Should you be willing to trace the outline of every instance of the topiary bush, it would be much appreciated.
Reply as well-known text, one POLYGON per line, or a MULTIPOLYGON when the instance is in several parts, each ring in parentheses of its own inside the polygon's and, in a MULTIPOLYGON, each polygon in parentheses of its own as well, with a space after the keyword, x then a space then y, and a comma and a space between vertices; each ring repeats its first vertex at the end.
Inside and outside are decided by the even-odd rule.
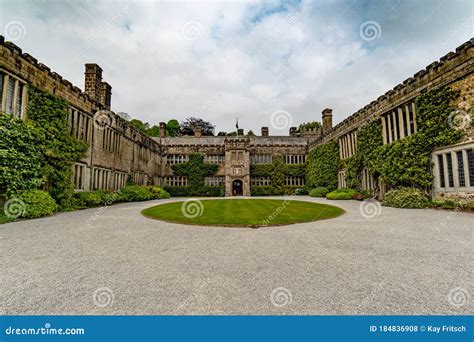
POLYGON ((154 195, 147 186, 127 185, 129 186, 126 186, 120 190, 119 199, 121 201, 127 202, 140 201, 150 200, 154 198, 154 195))
POLYGON ((402 208, 424 208, 429 205, 429 201, 425 194, 421 190, 413 188, 400 188, 388 191, 384 198, 384 205, 393 207, 402 208))
MULTIPOLYGON (((12 203, 15 203, 15 198, 17 199, 17 205, 21 207, 20 209, 21 213, 19 217, 26 218, 36 218, 44 216, 52 215, 57 209, 57 205, 55 201, 48 192, 40 190, 26 190, 28 191, 21 192, 18 196, 14 198, 12 203)), ((6 211, 13 209, 12 205, 10 208, 6 208, 6 211)))
POLYGON ((329 189, 325 187, 319 187, 313 189, 309 192, 309 196, 314 197, 327 197, 325 196, 329 193, 329 189))
POLYGON ((350 200, 359 193, 356 190, 352 189, 338 189, 336 190, 326 194, 326 198, 332 200, 350 200))

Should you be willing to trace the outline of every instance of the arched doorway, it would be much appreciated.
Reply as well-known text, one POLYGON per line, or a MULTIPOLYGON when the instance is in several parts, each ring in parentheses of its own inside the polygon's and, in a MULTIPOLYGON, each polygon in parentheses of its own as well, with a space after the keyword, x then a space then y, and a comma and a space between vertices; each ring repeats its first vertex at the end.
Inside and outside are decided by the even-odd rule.
POLYGON ((235 196, 242 196, 243 194, 243 185, 242 180, 234 180, 232 183, 232 195, 235 196))

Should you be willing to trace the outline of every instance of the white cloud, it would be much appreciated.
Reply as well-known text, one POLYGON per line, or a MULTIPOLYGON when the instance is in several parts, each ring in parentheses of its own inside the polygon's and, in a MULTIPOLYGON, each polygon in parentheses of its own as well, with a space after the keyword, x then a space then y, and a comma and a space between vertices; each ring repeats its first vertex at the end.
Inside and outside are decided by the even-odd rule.
MULTIPOLYGON (((12 20, 23 22, 26 30, 24 39, 15 42, 23 49, 77 85, 83 88, 83 63, 96 61, 104 70, 104 79, 113 86, 113 110, 127 112, 135 117, 153 124, 173 118, 181 119, 191 115, 199 115, 217 125, 217 130, 233 130, 237 115, 241 127, 259 132, 260 126, 270 126, 270 115, 277 109, 286 110, 293 115, 293 124, 320 119, 322 109, 332 107, 337 123, 472 36, 472 5, 470 1, 369 2, 364 4, 347 1, 287 3, 235 2, 231 3, 207 2, 81 2, 73 1, 63 2, 2 0, 1 29, 12 20), (368 20, 376 21, 382 29, 380 38, 368 43, 359 37, 359 25, 368 20), (188 23, 195 23, 193 32, 197 37, 193 40, 183 35, 183 27, 188 23)), ((286 130, 282 131, 273 130, 272 134, 287 134, 286 130)))

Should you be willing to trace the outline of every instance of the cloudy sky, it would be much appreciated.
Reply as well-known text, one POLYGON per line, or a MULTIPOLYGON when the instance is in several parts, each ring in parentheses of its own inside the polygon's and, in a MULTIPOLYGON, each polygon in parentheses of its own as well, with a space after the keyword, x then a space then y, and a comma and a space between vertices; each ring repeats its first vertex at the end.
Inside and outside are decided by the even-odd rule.
POLYGON ((342 120, 419 70, 473 37, 474 6, 472 0, 421 0, 417 1, 383 0, 361 1, 266 1, 206 2, 96 1, 0 0, 0 28, 4 36, 83 90, 84 63, 97 62, 104 70, 103 78, 113 86, 112 106, 115 111, 128 112, 131 116, 153 124, 173 118, 181 120, 188 116, 199 116, 214 123, 217 131, 232 131, 237 117, 241 128, 258 132, 261 126, 269 126, 272 135, 287 134, 289 126, 321 119, 321 112, 325 107, 333 108, 335 124, 342 120))

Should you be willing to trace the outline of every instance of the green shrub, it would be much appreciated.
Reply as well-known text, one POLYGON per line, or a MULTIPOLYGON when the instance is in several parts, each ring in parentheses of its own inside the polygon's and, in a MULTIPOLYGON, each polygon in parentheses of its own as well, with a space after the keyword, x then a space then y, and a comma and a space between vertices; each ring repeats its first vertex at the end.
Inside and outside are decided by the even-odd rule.
POLYGON ((145 186, 131 185, 129 185, 124 187, 120 190, 119 199, 121 201, 128 202, 141 201, 150 200, 154 198, 154 194, 150 191, 149 187, 145 186))
POLYGON ((447 197, 445 198, 435 198, 431 203, 432 206, 444 209, 453 209, 472 210, 474 207, 474 201, 470 199, 451 197, 447 197))
POLYGON ((74 204, 79 208, 96 207, 101 205, 102 203, 102 199, 100 194, 96 192, 92 191, 94 192, 78 192, 74 194, 75 202, 74 204))
POLYGON ((154 199, 164 199, 169 198, 171 197, 169 193, 162 188, 160 187, 154 186, 149 187, 149 189, 152 194, 154 199))
MULTIPOLYGON (((22 208, 20 217, 25 218, 34 218, 51 215, 54 213, 57 208, 57 205, 55 201, 48 192, 40 190, 28 190, 19 194, 16 198, 18 202, 15 201, 15 197, 12 198, 12 203, 5 211, 10 211, 10 213, 13 213, 15 203, 22 208)), ((8 217, 8 213, 6 212, 6 213, 8 217)))
POLYGON ((294 194, 299 196, 304 195, 308 195, 308 189, 305 187, 301 188, 296 188, 294 192, 294 194))
POLYGON ((329 189, 325 187, 319 187, 313 189, 309 192, 309 196, 314 197, 326 197, 327 193, 329 193, 329 189))
POLYGON ((359 193, 356 190, 352 189, 338 189, 336 190, 326 194, 326 198, 332 200, 350 200, 359 193))
POLYGON ((429 200, 421 190, 413 188, 402 188, 398 189, 394 189, 387 192, 384 199, 384 205, 393 207, 402 208, 424 208, 429 204, 429 200))

